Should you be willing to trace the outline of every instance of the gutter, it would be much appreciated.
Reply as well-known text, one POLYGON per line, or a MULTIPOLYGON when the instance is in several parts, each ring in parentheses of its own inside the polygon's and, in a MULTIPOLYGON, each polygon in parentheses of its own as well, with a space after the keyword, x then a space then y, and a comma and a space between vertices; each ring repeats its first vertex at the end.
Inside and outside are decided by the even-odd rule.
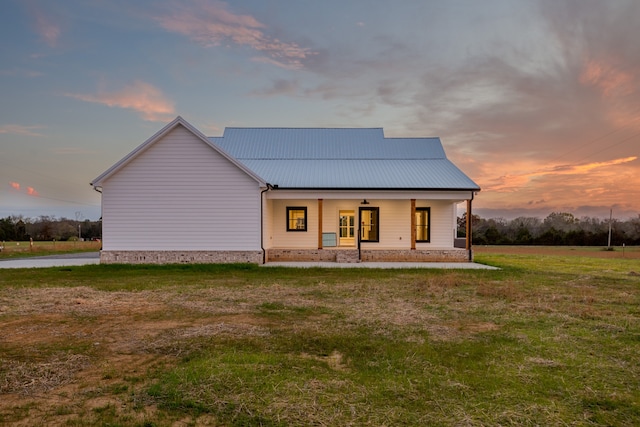
MULTIPOLYGON (((390 187, 279 187, 279 189, 286 190, 320 191, 444 191, 466 191, 477 192, 481 190, 479 187, 471 188, 432 188, 390 187)), ((273 187, 278 188, 278 185, 273 187)))

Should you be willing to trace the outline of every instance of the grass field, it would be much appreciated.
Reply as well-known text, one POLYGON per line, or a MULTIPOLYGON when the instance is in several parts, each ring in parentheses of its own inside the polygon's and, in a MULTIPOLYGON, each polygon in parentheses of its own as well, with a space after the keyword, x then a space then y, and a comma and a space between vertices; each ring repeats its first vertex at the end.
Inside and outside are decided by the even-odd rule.
POLYGON ((640 246, 632 246, 628 247, 618 246, 613 246, 609 248, 605 246, 538 246, 475 246, 473 251, 477 254, 491 254, 511 256, 523 255, 556 256, 600 258, 613 259, 623 258, 640 259, 640 246))
POLYGON ((519 253, 508 248, 476 248, 477 261, 501 267, 502 271, 446 270, 285 269, 250 266, 96 266, 37 269, 0 270, 0 425, 120 425, 126 426, 213 425, 233 426, 340 425, 529 425, 640 426, 640 259, 629 256, 602 259, 598 251, 579 253, 519 253))
POLYGON ((28 241, 17 242, 13 241, 0 242, 2 249, 0 252, 0 259, 11 258, 17 258, 33 256, 40 256, 61 253, 96 251, 100 250, 101 246, 101 242, 97 241, 65 241, 61 242, 51 241, 35 241, 32 243, 28 241))

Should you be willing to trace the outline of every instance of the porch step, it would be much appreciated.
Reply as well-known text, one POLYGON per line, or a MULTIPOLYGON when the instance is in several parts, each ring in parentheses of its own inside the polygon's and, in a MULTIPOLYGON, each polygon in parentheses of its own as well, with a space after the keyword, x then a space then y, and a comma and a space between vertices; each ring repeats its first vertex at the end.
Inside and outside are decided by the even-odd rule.
POLYGON ((337 250, 336 253, 336 263, 358 263, 360 262, 358 250, 337 250))

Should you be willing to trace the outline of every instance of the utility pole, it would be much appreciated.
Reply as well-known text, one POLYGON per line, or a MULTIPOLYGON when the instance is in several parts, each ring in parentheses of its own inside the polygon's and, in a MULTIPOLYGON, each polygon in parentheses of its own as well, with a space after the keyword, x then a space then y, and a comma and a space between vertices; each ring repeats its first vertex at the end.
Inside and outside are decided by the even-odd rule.
POLYGON ((612 209, 610 209, 609 229, 608 232, 608 250, 611 250, 611 244, 612 222, 612 209))

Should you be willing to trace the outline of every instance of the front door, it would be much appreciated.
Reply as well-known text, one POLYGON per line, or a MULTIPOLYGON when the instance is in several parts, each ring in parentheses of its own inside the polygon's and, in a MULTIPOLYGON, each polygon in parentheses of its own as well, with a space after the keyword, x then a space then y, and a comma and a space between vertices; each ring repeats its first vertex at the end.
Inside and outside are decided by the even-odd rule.
POLYGON ((339 246, 355 246, 355 211, 339 211, 339 246))

